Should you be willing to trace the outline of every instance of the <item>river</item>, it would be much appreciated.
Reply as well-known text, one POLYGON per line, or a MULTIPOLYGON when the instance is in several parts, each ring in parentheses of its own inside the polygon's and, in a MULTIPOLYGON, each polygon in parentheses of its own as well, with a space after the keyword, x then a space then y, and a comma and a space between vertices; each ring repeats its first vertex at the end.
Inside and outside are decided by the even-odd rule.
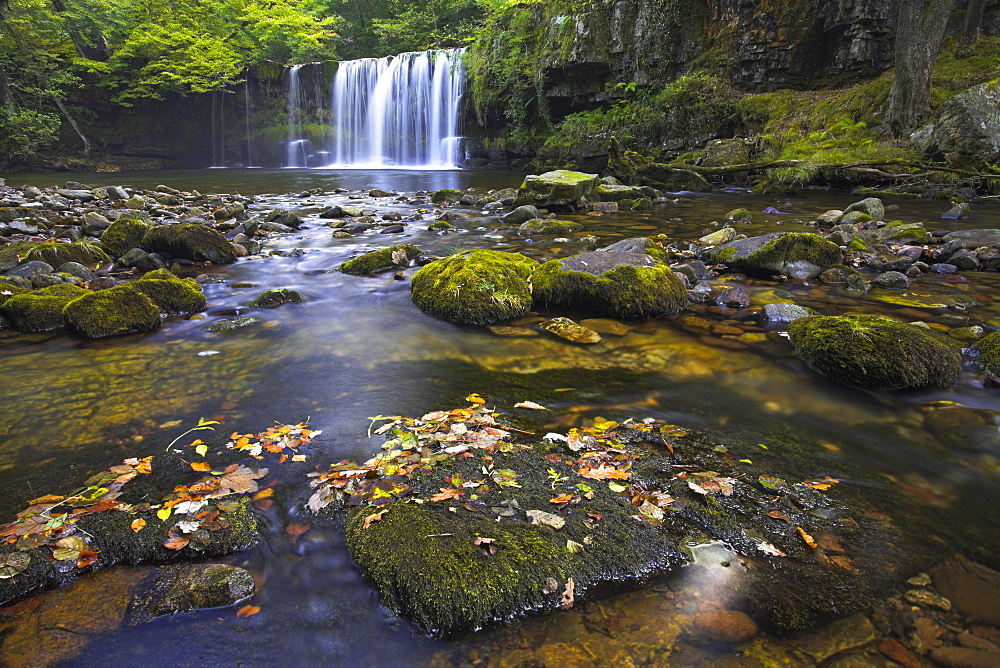
MULTIPOLYGON (((305 229, 267 241, 269 255, 210 270, 222 281, 204 285, 209 305, 204 318, 172 319, 154 333, 90 342, 61 334, 25 335, 0 330, 0 472, 0 517, 9 518, 32 497, 77 486, 92 473, 129 458, 157 451, 200 417, 219 419, 242 433, 307 419, 324 433, 303 452, 319 467, 346 458, 368 458, 381 441, 367 436, 370 415, 415 415, 459 405, 473 391, 502 408, 527 399, 545 404, 562 418, 547 428, 564 431, 591 418, 653 417, 678 425, 711 429, 725 437, 774 444, 777 433, 816 443, 810 475, 839 477, 842 470, 861 466, 908 493, 921 531, 943 560, 957 548, 980 561, 998 553, 1000 518, 992 510, 1000 500, 1000 463, 995 443, 951 443, 928 427, 928 415, 949 402, 976 409, 1000 410, 1000 396, 971 365, 952 389, 920 392, 875 392, 834 383, 807 370, 781 340, 753 341, 685 330, 678 317, 627 322, 629 333, 588 348, 551 338, 509 338, 436 320, 411 305, 407 279, 346 276, 335 269, 358 252, 408 242, 435 256, 475 246, 526 252, 540 259, 564 257, 629 237, 661 234, 687 241, 719 228, 728 211, 745 206, 754 219, 739 232, 814 231, 806 222, 830 208, 842 209, 860 197, 816 190, 778 198, 733 191, 712 194, 684 193, 685 201, 656 205, 653 211, 579 217, 585 229, 566 238, 526 237, 475 209, 453 208, 455 233, 427 232, 427 224, 410 223, 403 234, 381 235, 374 231, 339 240, 314 217, 305 229), (206 324, 247 311, 248 300, 271 287, 297 289, 305 302, 268 311, 259 325, 226 332, 206 332, 206 324)), ((76 664, 213 665, 217 664, 454 665, 482 660, 482 641, 427 640, 379 606, 377 597, 358 576, 339 532, 313 528, 293 544, 284 537, 285 525, 308 520, 299 506, 306 493, 301 477, 283 479, 278 471, 277 502, 263 514, 273 531, 262 547, 229 560, 256 574, 260 613, 244 620, 218 610, 162 618, 138 628, 108 631, 86 647, 76 664)), ((221 169, 177 172, 4 175, 9 185, 57 186, 69 179, 97 185, 156 186, 258 196, 256 211, 285 206, 315 214, 330 203, 348 201, 333 190, 418 190, 516 187, 522 175, 504 172, 221 169)), ((986 322, 1000 325, 1000 281, 997 274, 927 275, 913 282, 906 303, 882 291, 858 296, 815 282, 748 281, 755 305, 780 300, 775 290, 791 292, 795 302, 829 315, 862 310, 949 327, 986 322), (950 295, 974 296, 981 305, 963 311, 935 306, 950 295)), ((899 200, 890 218, 923 223, 930 229, 1000 228, 1000 205, 977 203, 967 220, 941 221, 946 200, 899 200)), ((558 644, 557 622, 523 622, 516 633, 558 644)), ((756 333, 755 322, 704 309, 697 314, 713 323, 756 333)), ((409 215, 415 206, 364 199, 350 202, 409 215)), ((761 459, 781 468, 780 446, 761 450, 761 459)), ((633 614, 649 615, 652 608, 635 603, 633 614)))

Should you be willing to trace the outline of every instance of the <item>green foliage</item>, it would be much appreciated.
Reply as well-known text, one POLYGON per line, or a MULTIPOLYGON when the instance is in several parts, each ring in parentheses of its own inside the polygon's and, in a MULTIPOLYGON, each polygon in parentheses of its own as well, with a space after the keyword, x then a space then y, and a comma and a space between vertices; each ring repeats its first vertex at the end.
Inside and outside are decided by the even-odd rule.
POLYGON ((52 144, 56 139, 60 125, 60 119, 54 114, 27 109, 0 109, 0 153, 17 158, 31 156, 52 144))

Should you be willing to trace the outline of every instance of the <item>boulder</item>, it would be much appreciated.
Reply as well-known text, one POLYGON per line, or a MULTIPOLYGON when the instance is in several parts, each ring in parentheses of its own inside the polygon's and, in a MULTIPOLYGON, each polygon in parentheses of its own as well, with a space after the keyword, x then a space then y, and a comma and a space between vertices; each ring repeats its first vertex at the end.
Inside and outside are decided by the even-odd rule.
POLYGON ((455 254, 427 265, 414 275, 411 282, 411 297, 414 304, 422 311, 451 322, 478 325, 494 324, 522 316, 530 310, 532 303, 532 285, 529 281, 537 265, 536 261, 519 254, 488 250, 472 250, 455 254))
POLYGON ((872 220, 881 220, 885 214, 885 209, 884 205, 880 199, 874 197, 870 197, 849 205, 845 210, 845 214, 856 211, 862 212, 868 215, 872 220))
POLYGON ((943 242, 955 242, 956 246, 973 249, 985 246, 994 247, 1000 247, 1000 229, 976 229, 972 230, 961 230, 948 233, 943 238, 943 242))
POLYGON ((576 307, 615 317, 640 317, 678 313, 687 306, 687 296, 684 284, 669 267, 648 254, 610 251, 593 251, 560 260, 547 261, 535 271, 532 280, 536 302, 546 306, 576 307))
POLYGON ((214 264, 229 264, 236 261, 236 253, 231 243, 218 231, 202 225, 186 223, 160 226, 147 231, 142 240, 142 247, 151 252, 159 253, 176 258, 182 258, 194 261, 208 261, 214 264))
POLYGON ((376 251, 369 252, 340 264, 339 270, 343 273, 354 275, 369 275, 393 269, 405 267, 421 255, 422 250, 412 245, 404 245, 400 246, 394 246, 376 251))
POLYGON ((701 245, 714 246, 726 243, 735 240, 738 234, 734 228, 727 226, 698 239, 697 243, 701 245))
POLYGON ((519 226, 519 234, 523 235, 544 234, 567 234, 582 229, 583 226, 579 222, 564 220, 536 218, 525 222, 519 226))
POLYGON ((726 218, 731 221, 737 223, 751 223, 752 219, 750 211, 745 208, 739 208, 732 210, 726 214, 726 218))
POLYGON ((438 204, 446 202, 459 202, 465 194, 464 191, 455 189, 440 189, 431 194, 431 201, 438 204))
POLYGON ((62 284, 11 296, 0 306, 0 313, 15 328, 24 332, 40 332, 64 328, 65 324, 63 310, 66 305, 88 292, 83 288, 74 285, 62 284))
POLYGON ((136 626, 163 615, 199 610, 232 606, 249 598, 255 593, 255 583, 252 574, 243 568, 224 564, 186 564, 173 566, 163 566, 138 585, 133 593, 125 623, 129 626, 136 626))
POLYGON ((766 304, 763 308, 760 319, 761 325, 769 329, 775 329, 784 327, 795 320, 812 315, 809 310, 801 306, 789 303, 774 303, 772 304, 766 304))
POLYGON ((96 212, 91 211, 85 214, 83 220, 83 230, 86 235, 97 237, 111 225, 111 221, 104 216, 96 212))
POLYGON ((874 315, 854 316, 814 316, 797 319, 789 324, 789 334, 797 355, 811 369, 834 380, 860 386, 887 389, 921 388, 931 386, 950 386, 956 382, 961 372, 961 348, 956 341, 930 330, 874 315))
POLYGON ((949 99, 939 107, 931 123, 913 133, 910 139, 920 150, 932 157, 943 156, 953 167, 976 170, 983 168, 988 163, 996 164, 1000 159, 1000 116, 996 113, 1000 105, 1000 80, 994 80, 974 87, 949 99))
POLYGON ((592 192, 597 185, 599 175, 565 170, 555 170, 539 175, 530 175, 526 177, 519 189, 515 201, 515 206, 532 205, 539 207, 568 207, 574 205, 582 198, 592 192))
POLYGON ((705 143, 705 156, 700 165, 706 167, 722 167, 749 163, 755 141, 748 139, 713 139, 705 143))
POLYGON ((280 289, 270 289, 265 291, 249 302, 248 306, 252 308, 275 308, 283 304, 290 303, 298 303, 302 302, 302 297, 296 290, 278 288, 280 289))
POLYGON ((93 244, 85 242, 71 243, 52 242, 35 245, 25 258, 29 261, 38 261, 46 263, 54 267, 63 265, 68 262, 75 262, 94 270, 111 261, 108 255, 99 247, 93 244))
POLYGON ((66 304, 62 314, 69 326, 83 336, 94 339, 129 333, 150 331, 160 326, 161 322, 160 308, 145 294, 129 284, 119 286, 83 295, 66 304))
POLYGON ((267 223, 284 226, 293 230, 303 227, 303 222, 299 216, 285 209, 273 209, 265 217, 264 222, 267 223))
POLYGON ((614 202, 619 203, 623 200, 635 200, 645 197, 647 198, 655 196, 655 189, 646 186, 606 185, 600 184, 594 189, 594 193, 599 196, 601 202, 614 202))
POLYGON ((713 642, 725 644, 736 644, 747 641, 757 635, 758 627, 756 623, 750 616, 743 612, 734 610, 715 610, 694 615, 693 625, 699 636, 713 642))
POLYGON ((903 290, 909 287, 909 280, 906 275, 898 271, 887 271, 876 276, 871 282, 873 286, 878 288, 903 290))
POLYGON ((192 278, 181 279, 176 276, 166 269, 158 269, 147 273, 142 278, 129 282, 124 286, 138 291, 144 294, 159 308, 161 312, 170 315, 187 315, 204 310, 207 304, 206 298, 202 292, 199 284, 192 278))
POLYGON ((988 375, 993 376, 1000 376, 1000 332, 993 332, 988 334, 978 341, 972 347, 972 352, 975 357, 977 365, 988 375))
POLYGON ((519 225, 529 220, 538 218, 540 214, 536 206, 530 205, 524 205, 518 207, 499 218, 504 223, 519 225))
POLYGON ((762 275, 782 274, 792 278, 806 279, 818 276, 824 269, 842 262, 843 257, 840 247, 818 235, 810 233, 773 233, 766 235, 731 241, 702 251, 702 258, 711 263, 724 263, 730 267, 749 274, 762 275))
POLYGON ((100 236, 102 248, 113 257, 120 257, 130 250, 139 247, 145 235, 150 229, 150 225, 142 221, 128 218, 119 218, 110 225, 100 236))

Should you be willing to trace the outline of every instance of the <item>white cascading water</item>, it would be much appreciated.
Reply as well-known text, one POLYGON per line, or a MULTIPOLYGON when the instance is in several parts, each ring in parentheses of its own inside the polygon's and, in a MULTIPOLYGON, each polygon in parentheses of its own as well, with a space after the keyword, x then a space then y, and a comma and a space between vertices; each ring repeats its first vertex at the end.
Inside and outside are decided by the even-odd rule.
POLYGON ((453 169, 459 167, 460 153, 459 120, 461 99, 465 89, 465 73, 462 59, 463 49, 405 53, 381 59, 367 58, 340 63, 334 79, 332 99, 333 163, 327 167, 342 168, 402 168, 453 169))
POLYGON ((302 137, 302 119, 303 97, 299 79, 299 70, 304 66, 300 64, 288 67, 287 125, 286 158, 285 167, 308 167, 309 140, 302 137))

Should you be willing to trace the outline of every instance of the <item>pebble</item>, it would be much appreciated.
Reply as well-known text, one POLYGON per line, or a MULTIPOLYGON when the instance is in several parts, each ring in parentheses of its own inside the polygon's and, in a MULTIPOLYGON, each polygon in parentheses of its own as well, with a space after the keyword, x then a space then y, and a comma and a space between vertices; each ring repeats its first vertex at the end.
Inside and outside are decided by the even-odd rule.
POLYGON ((917 587, 924 587, 931 584, 931 579, 929 575, 925 573, 919 573, 919 574, 908 579, 906 582, 911 585, 917 587))
POLYGON ((911 589, 905 593, 904 598, 910 603, 924 607, 936 607, 945 611, 951 610, 952 604, 950 600, 944 597, 924 589, 911 589))
POLYGON ((718 610, 699 614, 694 617, 694 627, 700 635, 712 641, 728 644, 734 644, 744 642, 756 636, 758 632, 758 627, 755 621, 748 615, 740 611, 728 610, 718 610))

